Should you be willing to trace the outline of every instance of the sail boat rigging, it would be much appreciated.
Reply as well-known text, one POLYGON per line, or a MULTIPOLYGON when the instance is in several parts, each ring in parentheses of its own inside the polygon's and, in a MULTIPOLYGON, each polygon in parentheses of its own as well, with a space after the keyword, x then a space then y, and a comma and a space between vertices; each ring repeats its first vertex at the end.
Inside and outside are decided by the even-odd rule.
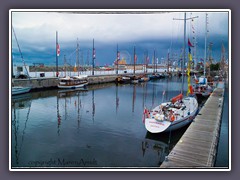
MULTIPOLYGON (((30 91, 31 89, 30 85, 29 87, 18 86, 14 86, 14 84, 12 84, 12 95, 16 95, 26 93, 30 91)), ((12 28, 15 39, 17 43, 18 49, 20 53, 21 57, 26 73, 27 73, 27 77, 30 79, 28 71, 26 67, 25 61, 24 61, 22 53, 19 45, 15 31, 13 27, 12 28)))
MULTIPOLYGON (((193 90, 195 95, 196 95, 199 100, 205 98, 209 97, 209 95, 213 92, 213 88, 208 85, 208 81, 206 77, 206 68, 207 52, 207 40, 208 26, 207 28, 208 20, 208 15, 206 12, 205 23, 205 44, 204 57, 204 61, 203 65, 204 67, 204 71, 203 76, 199 77, 198 79, 195 77, 196 84, 193 90)), ((209 73, 209 78, 210 76, 210 71, 209 73)), ((209 68, 210 70, 210 67, 209 68)))
MULTIPOLYGON (((182 89, 180 94, 174 97, 169 101, 168 102, 164 102, 152 109, 151 111, 145 108, 144 111, 145 117, 146 115, 145 122, 145 126, 148 131, 152 133, 158 133, 165 132, 178 129, 190 123, 195 117, 198 111, 198 103, 195 97, 190 96, 184 97, 183 94, 183 80, 184 76, 182 76, 182 89)), ((184 44, 183 53, 182 72, 183 74, 184 69, 183 67, 185 62, 186 30, 186 11, 184 14, 184 44)), ((192 18, 187 18, 190 19, 192 18)))
POLYGON ((87 75, 80 75, 79 72, 79 43, 77 42, 76 56, 76 60, 77 66, 78 76, 72 76, 74 77, 66 76, 62 78, 59 78, 58 88, 67 89, 72 89, 85 87, 88 84, 87 75))

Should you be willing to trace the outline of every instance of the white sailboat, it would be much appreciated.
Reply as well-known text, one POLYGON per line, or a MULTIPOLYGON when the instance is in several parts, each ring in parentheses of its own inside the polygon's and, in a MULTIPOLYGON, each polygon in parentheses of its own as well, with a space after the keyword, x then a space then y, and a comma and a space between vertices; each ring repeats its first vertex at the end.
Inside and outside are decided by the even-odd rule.
MULTIPOLYGON (((151 111, 145 108, 144 111, 145 119, 144 123, 147 130, 152 133, 158 133, 165 132, 178 129, 190 123, 195 117, 198 111, 198 103, 195 97, 188 96, 184 98, 182 93, 172 98, 169 102, 165 102, 152 109, 151 111)), ((186 27, 186 12, 184 15, 184 46, 182 68, 182 74, 184 70, 185 55, 186 27)), ((182 91, 183 93, 183 79, 182 81, 182 91)), ((190 73, 187 74, 190 75, 190 73)), ((184 78, 184 76, 181 77, 184 78)))

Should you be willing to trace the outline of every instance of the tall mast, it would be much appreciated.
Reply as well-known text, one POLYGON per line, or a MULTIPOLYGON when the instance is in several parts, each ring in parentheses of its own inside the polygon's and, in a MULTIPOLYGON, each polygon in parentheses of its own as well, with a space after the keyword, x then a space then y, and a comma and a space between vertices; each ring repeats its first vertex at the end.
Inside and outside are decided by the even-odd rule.
POLYGON ((181 90, 183 94, 184 84, 184 71, 185 59, 185 55, 186 51, 185 53, 186 41, 186 11, 184 14, 184 40, 183 51, 183 55, 182 70, 182 90, 181 90))
POLYGON ((207 52, 207 18, 208 14, 206 13, 205 27, 205 46, 204 59, 204 76, 205 78, 206 70, 206 66, 205 68, 206 64, 207 52))
POLYGON ((77 48, 76 57, 77 65, 78 77, 79 75, 79 44, 77 39, 77 48))
POLYGON ((59 56, 58 51, 59 48, 58 45, 59 47, 58 42, 58 31, 56 31, 56 77, 58 77, 58 72, 59 74, 58 69, 58 54, 59 56))
POLYGON ((148 49, 146 52, 146 56, 145 69, 145 73, 147 73, 147 68, 149 56, 148 58, 148 49))
POLYGON ((64 55, 64 64, 65 74, 65 78, 66 76, 66 55, 64 55))
POLYGON ((186 52, 185 53, 186 44, 186 20, 197 18, 198 18, 198 16, 189 18, 186 18, 186 12, 184 12, 184 19, 175 19, 175 18, 172 20, 184 20, 184 38, 183 53, 183 60, 181 64, 182 74, 182 94, 183 92, 184 87, 183 89, 184 86, 184 75, 183 77, 184 70, 185 58, 186 54, 185 56, 186 52))
POLYGON ((169 73, 169 48, 168 50, 168 57, 167 70, 168 75, 169 73))
POLYGON ((94 75, 94 62, 96 57, 95 56, 95 51, 94 42, 94 38, 93 41, 93 50, 92 63, 92 75, 94 75))
POLYGON ((117 62, 116 60, 117 64, 117 69, 116 74, 118 74, 118 66, 119 60, 120 56, 119 58, 118 44, 117 45, 117 62))
POLYGON ((134 47, 134 76, 135 74, 135 67, 136 59, 135 46, 134 47))
MULTIPOLYGON (((17 44, 21 57, 23 64, 27 74, 27 75, 30 80, 30 77, 28 71, 26 67, 25 61, 24 61, 22 53, 19 45, 15 31, 13 27, 12 27, 15 39, 16 39, 17 44)), ((13 62, 12 61, 12 63, 13 63, 13 62)))
POLYGON ((154 55, 153 59, 154 63, 154 74, 156 71, 156 66, 155 53, 155 48, 154 51, 154 55))

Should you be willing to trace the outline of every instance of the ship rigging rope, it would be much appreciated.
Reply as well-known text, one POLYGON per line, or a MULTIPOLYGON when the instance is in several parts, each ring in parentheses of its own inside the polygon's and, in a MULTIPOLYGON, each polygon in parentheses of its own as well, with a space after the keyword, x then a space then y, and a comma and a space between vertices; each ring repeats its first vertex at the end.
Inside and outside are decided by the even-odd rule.
POLYGON ((15 31, 13 25, 12 28, 16 42, 17 42, 17 44, 21 57, 23 64, 27 74, 27 75, 30 80, 30 77, 28 71, 26 67, 25 61, 24 61, 22 53, 17 39, 15 31))

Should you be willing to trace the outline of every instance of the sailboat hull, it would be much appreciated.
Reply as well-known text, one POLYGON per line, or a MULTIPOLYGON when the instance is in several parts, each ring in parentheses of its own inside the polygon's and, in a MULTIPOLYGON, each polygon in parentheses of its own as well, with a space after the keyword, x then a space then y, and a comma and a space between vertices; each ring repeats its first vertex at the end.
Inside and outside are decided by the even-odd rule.
POLYGON ((84 87, 88 85, 88 82, 79 84, 71 85, 63 85, 59 84, 58 87, 58 88, 65 89, 73 89, 80 88, 84 87))
MULTIPOLYGON (((183 108, 179 109, 169 108, 170 109, 176 112, 174 113, 179 115, 178 116, 175 121, 165 120, 158 120, 155 115, 159 115, 158 112, 160 111, 160 107, 161 105, 154 108, 150 114, 150 117, 145 119, 145 126, 148 131, 152 133, 158 133, 171 131, 176 130, 185 126, 192 122, 192 121, 195 117, 198 111, 198 104, 197 100, 193 97, 186 97, 188 98, 184 98, 183 101, 186 106, 183 110, 183 108)), ((162 105, 168 105, 172 102, 168 102, 166 103, 162 103, 162 105)))
POLYGON ((15 86, 17 87, 12 87, 12 95, 24 94, 25 93, 29 92, 31 89, 31 87, 22 87, 18 86, 20 87, 15 86))

